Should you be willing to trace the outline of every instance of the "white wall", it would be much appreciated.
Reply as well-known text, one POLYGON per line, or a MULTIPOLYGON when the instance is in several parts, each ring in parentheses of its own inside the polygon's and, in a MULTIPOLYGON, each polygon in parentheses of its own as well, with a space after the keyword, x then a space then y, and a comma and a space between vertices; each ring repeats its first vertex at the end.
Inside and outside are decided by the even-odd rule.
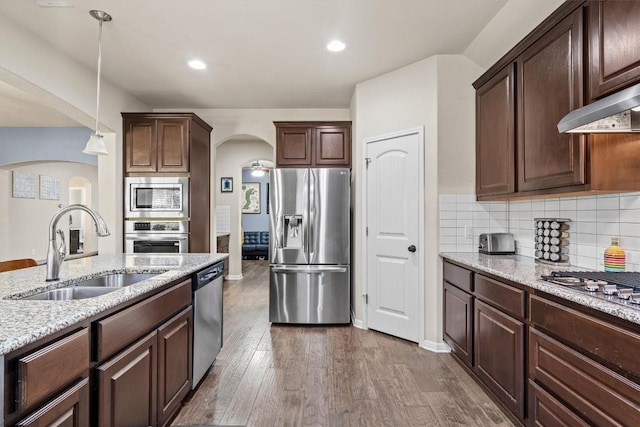
MULTIPOLYGON (((1 182, 3 187, 0 192, 0 196, 5 195, 7 201, 0 224, 0 235, 4 236, 0 249, 0 260, 23 258, 33 258, 41 261, 46 259, 49 221, 61 207, 68 205, 69 193, 69 179, 80 176, 90 181, 93 192, 86 197, 92 201, 92 208, 100 209, 96 188, 98 184, 98 172, 95 166, 78 163, 64 162, 52 162, 50 163, 35 163, 23 165, 15 165, 0 170, 1 182), (61 184, 60 200, 44 200, 37 197, 33 199, 12 197, 12 171, 26 172, 58 178, 61 184)), ((89 236, 85 243, 85 251, 89 252, 98 250, 96 239, 89 236)), ((69 226, 67 217, 63 217, 58 224, 58 228, 62 229, 65 233, 68 248, 69 226)), ((87 235, 95 232, 93 221, 89 218, 84 221, 89 225, 85 231, 87 235)))
MULTIPOLYGON (((83 125, 92 129, 95 125, 96 73, 50 46, 46 40, 39 38, 19 27, 0 14, 0 79, 23 91, 35 96, 43 103, 62 112, 83 125)), ((113 185, 122 181, 122 127, 121 112, 150 111, 150 107, 104 78, 101 83, 100 116, 102 130, 112 130, 105 133, 106 142, 110 155, 99 157, 100 212, 110 226, 111 236, 99 239, 99 250, 103 253, 122 252, 122 185, 113 185)))

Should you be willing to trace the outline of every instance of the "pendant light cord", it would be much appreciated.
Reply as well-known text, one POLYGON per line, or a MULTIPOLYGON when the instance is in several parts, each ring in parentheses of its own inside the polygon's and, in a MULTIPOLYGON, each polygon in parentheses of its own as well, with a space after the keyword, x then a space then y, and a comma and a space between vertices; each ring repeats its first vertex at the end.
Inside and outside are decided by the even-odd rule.
POLYGON ((99 126, 99 116, 100 94, 101 68, 101 55, 102 33, 102 29, 103 19, 99 19, 99 27, 98 50, 98 57, 97 84, 96 107, 96 117, 95 134, 99 136, 98 124, 99 126))

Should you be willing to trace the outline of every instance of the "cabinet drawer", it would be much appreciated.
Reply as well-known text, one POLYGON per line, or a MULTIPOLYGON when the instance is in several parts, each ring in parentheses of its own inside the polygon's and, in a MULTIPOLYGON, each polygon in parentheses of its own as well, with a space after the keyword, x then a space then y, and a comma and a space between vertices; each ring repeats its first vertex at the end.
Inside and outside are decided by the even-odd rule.
POLYGON ((636 425, 640 417, 640 386, 540 332, 532 328, 529 335, 530 349, 530 359, 529 376, 546 387, 554 394, 561 397, 567 404, 583 415, 594 424, 599 426, 636 425))
POLYGON ((532 381, 529 382, 530 398, 530 402, 529 415, 533 425, 543 427, 586 427, 589 425, 560 402, 532 381))
POLYGON ((85 328, 53 343, 39 350, 17 359, 17 377, 18 383, 17 406, 18 411, 23 411, 65 386, 85 375, 89 367, 89 331, 85 328))
POLYGON ((640 377, 640 335, 607 322, 547 300, 533 294, 530 298, 530 319, 532 323, 549 332, 553 335, 565 341, 570 345, 579 348, 611 366, 640 377))
POLYGON ((97 361, 101 361, 111 356, 158 325, 178 311, 191 303, 192 294, 191 279, 177 285, 96 323, 97 341, 97 361))
POLYGON ((525 307, 526 295, 524 291, 490 278, 477 274, 475 278, 475 295, 479 298, 499 308, 516 317, 521 319, 525 317, 525 307))
POLYGON ((473 272, 445 261, 443 265, 443 279, 459 288, 468 292, 473 292, 473 272))
POLYGON ((83 427, 89 425, 89 379, 85 378, 36 412, 23 420, 16 423, 16 426, 23 427, 58 426, 83 427))

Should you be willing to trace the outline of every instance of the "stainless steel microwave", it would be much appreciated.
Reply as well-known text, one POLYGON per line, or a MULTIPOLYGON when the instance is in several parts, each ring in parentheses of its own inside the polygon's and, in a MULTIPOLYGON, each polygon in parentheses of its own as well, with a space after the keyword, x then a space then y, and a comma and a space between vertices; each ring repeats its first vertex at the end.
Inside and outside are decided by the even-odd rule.
POLYGON ((126 177, 125 182, 125 189, 124 212, 125 218, 189 218, 189 178, 185 177, 126 177))

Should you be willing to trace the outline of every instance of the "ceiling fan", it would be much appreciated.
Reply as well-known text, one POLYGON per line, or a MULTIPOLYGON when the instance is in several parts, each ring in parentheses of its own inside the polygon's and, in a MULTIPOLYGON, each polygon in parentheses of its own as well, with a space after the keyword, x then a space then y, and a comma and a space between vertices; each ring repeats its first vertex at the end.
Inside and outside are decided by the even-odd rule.
POLYGON ((265 167, 258 160, 254 162, 253 162, 251 166, 251 175, 255 177, 261 177, 265 175, 266 171, 270 169, 265 167))

